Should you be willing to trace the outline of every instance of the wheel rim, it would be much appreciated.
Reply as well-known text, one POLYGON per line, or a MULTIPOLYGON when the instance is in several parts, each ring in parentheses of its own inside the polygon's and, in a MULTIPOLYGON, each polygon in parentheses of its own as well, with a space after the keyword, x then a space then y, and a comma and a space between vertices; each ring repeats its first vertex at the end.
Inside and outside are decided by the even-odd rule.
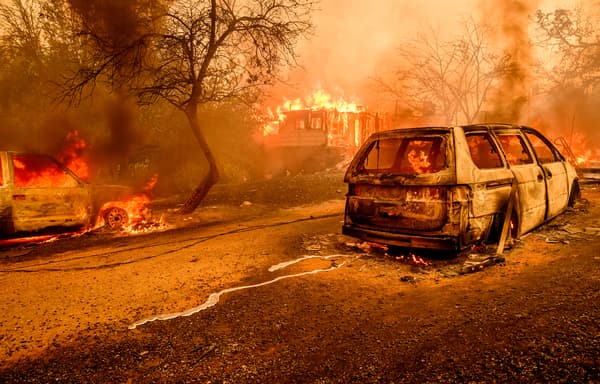
POLYGON ((128 220, 128 216, 126 211, 120 208, 111 208, 105 213, 104 217, 106 225, 111 228, 122 228, 126 224, 128 220))

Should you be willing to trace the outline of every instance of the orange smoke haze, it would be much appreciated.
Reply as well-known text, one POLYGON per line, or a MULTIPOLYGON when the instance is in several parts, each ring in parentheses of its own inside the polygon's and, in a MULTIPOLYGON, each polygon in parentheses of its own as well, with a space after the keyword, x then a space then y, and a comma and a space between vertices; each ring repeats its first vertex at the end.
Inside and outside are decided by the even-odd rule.
POLYGON ((498 36, 498 44, 502 47, 511 49, 517 58, 527 57, 527 53, 519 51, 523 39, 527 39, 527 27, 532 24, 526 18, 539 7, 553 7, 559 4, 568 5, 569 1, 549 0, 492 1, 484 2, 473 0, 438 1, 428 0, 417 2, 406 0, 378 0, 374 2, 359 0, 321 0, 320 9, 314 16, 315 34, 309 41, 302 43, 299 47, 301 70, 296 70, 289 74, 289 83, 293 86, 283 90, 274 90, 277 99, 303 97, 318 89, 341 96, 357 98, 364 101, 369 98, 364 93, 365 84, 374 74, 376 66, 385 66, 385 57, 394 57, 394 53, 402 42, 415 37, 418 32, 431 27, 440 31, 440 36, 451 38, 463 30, 462 22, 467 18, 483 19, 494 26, 501 26, 505 32, 498 36), (520 41, 505 41, 503 39, 516 39, 520 41))
POLYGON ((305 72, 312 89, 320 87, 332 91, 340 88, 349 93, 356 92, 361 82, 373 74, 374 67, 381 57, 396 49, 401 41, 414 34, 423 26, 438 25, 444 30, 456 30, 461 17, 472 12, 478 2, 474 0, 458 0, 450 2, 426 1, 417 2, 413 1, 379 0, 372 2, 361 0, 321 0, 321 11, 315 14, 316 35, 301 50, 301 62, 306 68, 305 72))
MULTIPOLYGON (((501 80, 501 85, 488 99, 485 120, 530 124, 542 129, 551 137, 564 136, 568 139, 578 133, 584 136, 585 148, 600 140, 592 125, 600 116, 587 106, 575 103, 581 102, 580 97, 573 99, 572 95, 541 97, 535 94, 537 88, 532 67, 540 59, 531 44, 531 32, 535 27, 532 17, 537 9, 549 12, 557 8, 572 9, 582 3, 568 0, 506 0, 482 1, 470 0, 442 1, 427 0, 419 2, 404 0, 380 0, 373 2, 358 0, 321 0, 321 11, 314 15, 316 35, 300 47, 300 61, 304 69, 290 73, 290 82, 294 87, 272 91, 277 102, 287 98, 305 97, 317 88, 336 95, 359 100, 370 110, 382 107, 381 97, 366 87, 370 77, 376 75, 376 66, 385 66, 386 57, 394 58, 394 52, 401 42, 415 37, 418 32, 430 28, 438 30, 441 37, 453 38, 463 30, 462 21, 470 17, 484 22, 496 28, 491 44, 511 55, 511 69, 501 80)), ((589 10, 591 3, 585 3, 590 16, 600 15, 600 5, 594 14, 589 10)), ((390 68, 395 64, 390 62, 390 68)))

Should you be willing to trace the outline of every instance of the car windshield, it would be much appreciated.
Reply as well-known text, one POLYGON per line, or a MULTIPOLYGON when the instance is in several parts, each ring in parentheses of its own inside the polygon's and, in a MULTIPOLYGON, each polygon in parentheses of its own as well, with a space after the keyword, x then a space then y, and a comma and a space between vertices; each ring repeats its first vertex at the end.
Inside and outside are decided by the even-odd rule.
POLYGON ((371 146, 362 160, 358 167, 359 173, 368 174, 376 174, 380 173, 389 174, 415 175, 435 173, 438 172, 445 167, 445 138, 442 136, 430 136, 416 137, 406 137, 388 138, 376 140, 371 146))

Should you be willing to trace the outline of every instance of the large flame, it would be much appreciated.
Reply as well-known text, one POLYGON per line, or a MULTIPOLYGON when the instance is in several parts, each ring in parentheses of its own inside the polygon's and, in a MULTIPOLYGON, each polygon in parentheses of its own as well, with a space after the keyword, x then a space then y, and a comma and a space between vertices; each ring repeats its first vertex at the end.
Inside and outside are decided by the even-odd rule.
POLYGON ((281 105, 279 105, 274 109, 268 108, 265 114, 265 120, 268 122, 263 126, 262 131, 263 136, 276 135, 279 133, 279 122, 284 121, 286 117, 285 112, 304 110, 327 110, 339 112, 343 114, 350 113, 358 113, 364 111, 364 107, 357 101, 348 101, 341 97, 335 98, 330 94, 322 90, 316 90, 310 95, 303 98, 289 99, 285 99, 281 105))
POLYGON ((14 175, 16 187, 74 187, 78 184, 74 179, 65 173, 62 166, 65 166, 83 179, 87 179, 88 175, 88 165, 82 156, 83 151, 88 147, 87 143, 84 139, 80 137, 77 130, 68 133, 65 139, 65 145, 58 157, 62 165, 57 164, 47 156, 31 154, 17 154, 13 156, 14 175))
POLYGON ((60 166, 48 157, 40 155, 21 154, 13 155, 14 177, 16 187, 32 188, 49 187, 74 187, 78 184, 75 179, 66 174, 60 166))
POLYGON ((584 166, 588 163, 592 161, 596 161, 600 160, 600 148, 592 148, 589 144, 587 138, 583 134, 579 133, 574 133, 571 137, 569 141, 569 145, 575 157, 576 166, 584 166))
POLYGON ((334 99, 332 95, 322 90, 316 90, 313 94, 308 96, 303 99, 286 100, 283 104, 283 109, 289 111, 307 109, 317 110, 321 109, 336 110, 340 112, 352 112, 356 113, 361 110, 361 106, 357 102, 344 100, 343 98, 334 99))
POLYGON ((66 145, 58 157, 59 161, 81 178, 88 181, 89 175, 89 168, 87 163, 82 156, 85 149, 88 149, 88 144, 79 134, 78 130, 73 130, 66 135, 66 145))

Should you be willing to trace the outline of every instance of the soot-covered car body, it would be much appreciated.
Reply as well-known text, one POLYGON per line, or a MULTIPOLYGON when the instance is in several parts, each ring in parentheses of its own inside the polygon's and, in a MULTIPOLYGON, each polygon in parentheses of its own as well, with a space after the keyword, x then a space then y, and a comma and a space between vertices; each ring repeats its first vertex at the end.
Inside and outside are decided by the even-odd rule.
POLYGON ((86 228, 94 225, 96 218, 112 213, 110 204, 106 205, 107 201, 118 200, 131 194, 130 188, 120 186, 98 186, 89 184, 82 180, 74 173, 52 157, 43 154, 0 151, 0 238, 5 238, 34 233, 51 228, 61 229, 86 228))
POLYGON ((371 136, 359 150, 346 172, 345 182, 349 184, 342 233, 365 240, 412 248, 459 250, 477 242, 492 241, 498 238, 514 183, 514 207, 511 217, 511 234, 516 237, 533 229, 559 214, 575 201, 579 193, 578 179, 575 169, 546 137, 532 128, 513 125, 492 124, 446 127, 411 128, 380 132, 371 136))

